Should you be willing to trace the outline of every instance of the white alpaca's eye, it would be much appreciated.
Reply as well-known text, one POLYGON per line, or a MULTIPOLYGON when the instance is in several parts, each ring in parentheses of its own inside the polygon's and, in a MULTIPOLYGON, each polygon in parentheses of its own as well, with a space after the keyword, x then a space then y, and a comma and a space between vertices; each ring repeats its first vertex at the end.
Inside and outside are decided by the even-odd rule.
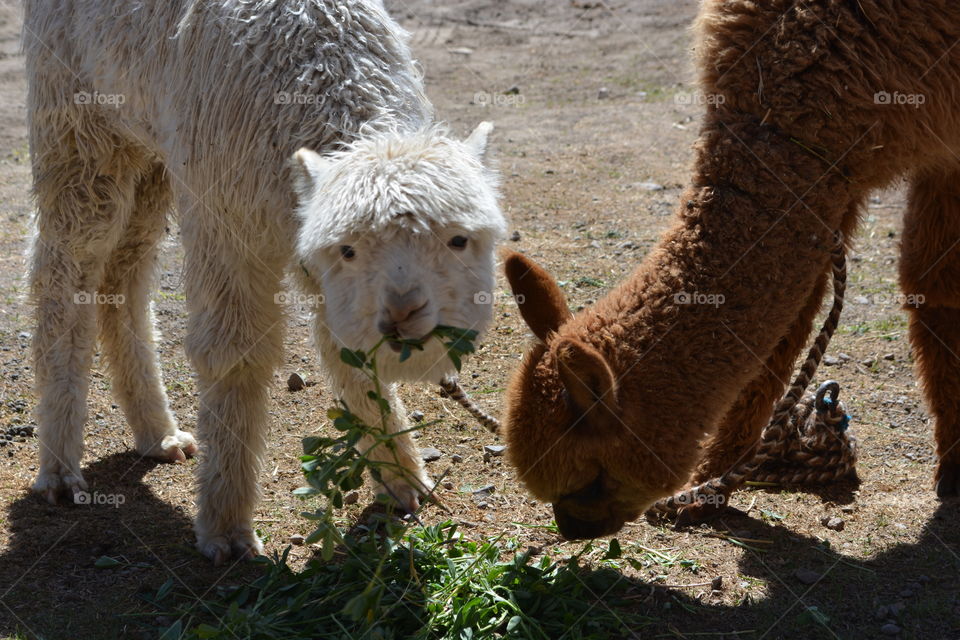
POLYGON ((347 261, 352 260, 356 255, 356 253, 352 246, 346 245, 341 245, 340 248, 340 253, 343 259, 347 261))
POLYGON ((449 247, 450 246, 457 249, 462 249, 466 248, 469 239, 464 236, 457 235, 452 238, 449 243, 449 247))

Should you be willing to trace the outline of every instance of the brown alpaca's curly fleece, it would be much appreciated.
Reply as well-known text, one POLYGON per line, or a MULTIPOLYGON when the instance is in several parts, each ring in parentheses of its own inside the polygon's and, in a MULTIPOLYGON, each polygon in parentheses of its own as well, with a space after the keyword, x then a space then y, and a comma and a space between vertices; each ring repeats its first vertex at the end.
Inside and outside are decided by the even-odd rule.
POLYGON ((809 334, 825 287, 833 231, 850 237, 866 194, 902 175, 910 176, 911 190, 902 251, 901 278, 905 292, 924 297, 925 303, 911 310, 910 336, 928 403, 936 418, 938 495, 955 497, 960 489, 960 263, 960 113, 960 46, 960 4, 945 0, 767 1, 705 1, 696 25, 701 88, 709 98, 689 188, 681 198, 675 223, 633 275, 594 306, 572 317, 554 280, 524 255, 511 254, 505 268, 525 320, 539 339, 510 383, 504 426, 509 456, 525 485, 540 499, 552 502, 561 532, 571 539, 609 534, 685 484, 718 475, 750 452, 809 334), (696 304, 707 295, 723 304, 696 304))

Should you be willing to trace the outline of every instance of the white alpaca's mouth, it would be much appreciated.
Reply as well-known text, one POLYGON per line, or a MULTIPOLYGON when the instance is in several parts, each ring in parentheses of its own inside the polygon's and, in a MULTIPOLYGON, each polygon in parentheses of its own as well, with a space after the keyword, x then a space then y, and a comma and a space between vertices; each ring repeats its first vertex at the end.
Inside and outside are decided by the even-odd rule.
POLYGON ((433 334, 433 329, 419 338, 405 338, 397 334, 386 335, 387 340, 386 344, 394 353, 400 353, 404 346, 405 342, 418 342, 422 344, 427 342, 433 334))

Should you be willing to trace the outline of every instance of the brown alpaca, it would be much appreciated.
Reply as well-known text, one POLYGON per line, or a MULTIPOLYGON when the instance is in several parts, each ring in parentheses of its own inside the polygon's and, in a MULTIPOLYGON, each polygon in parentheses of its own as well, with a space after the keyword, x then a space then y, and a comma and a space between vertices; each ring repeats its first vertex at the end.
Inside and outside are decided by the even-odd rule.
POLYGON ((510 459, 534 496, 553 503, 559 529, 569 539, 609 534, 688 482, 724 472, 749 452, 807 339, 825 287, 834 231, 849 239, 866 194, 907 173, 912 185, 902 247, 901 280, 905 292, 924 296, 925 304, 911 310, 910 336, 927 399, 936 419, 938 496, 956 496, 960 487, 960 157, 960 117, 955 100, 960 82, 960 4, 946 0, 768 1, 710 0, 703 4, 696 26, 701 88, 711 99, 702 127, 691 184, 680 200, 676 223, 631 277, 592 307, 572 317, 553 278, 524 256, 512 254, 505 268, 525 320, 539 339, 511 381, 504 425, 510 459), (694 294, 722 296, 723 304, 683 304, 694 294))

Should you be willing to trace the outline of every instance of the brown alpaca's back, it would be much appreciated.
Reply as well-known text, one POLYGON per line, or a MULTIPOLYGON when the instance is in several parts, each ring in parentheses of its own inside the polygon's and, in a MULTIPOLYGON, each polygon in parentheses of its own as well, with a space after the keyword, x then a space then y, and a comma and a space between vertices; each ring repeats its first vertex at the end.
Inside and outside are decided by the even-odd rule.
POLYGON ((922 294, 927 302, 911 309, 911 338, 928 401, 937 420, 939 495, 956 496, 960 487, 960 358, 960 293, 960 164, 951 149, 960 147, 960 128, 953 98, 960 89, 960 52, 951 46, 960 36, 960 6, 947 2, 713 1, 704 4, 697 22, 697 58, 707 105, 690 184, 679 204, 676 222, 634 274, 592 308, 570 317, 553 279, 517 253, 507 260, 507 272, 515 293, 524 295, 523 315, 539 339, 510 384, 505 424, 509 455, 530 491, 553 504, 560 530, 569 537, 592 537, 614 532, 656 500, 695 480, 723 473, 750 451, 809 333, 823 293, 834 231, 849 239, 867 192, 907 173, 912 187, 903 248, 902 278, 906 293, 922 294), (701 460, 698 446, 709 435, 701 460))

